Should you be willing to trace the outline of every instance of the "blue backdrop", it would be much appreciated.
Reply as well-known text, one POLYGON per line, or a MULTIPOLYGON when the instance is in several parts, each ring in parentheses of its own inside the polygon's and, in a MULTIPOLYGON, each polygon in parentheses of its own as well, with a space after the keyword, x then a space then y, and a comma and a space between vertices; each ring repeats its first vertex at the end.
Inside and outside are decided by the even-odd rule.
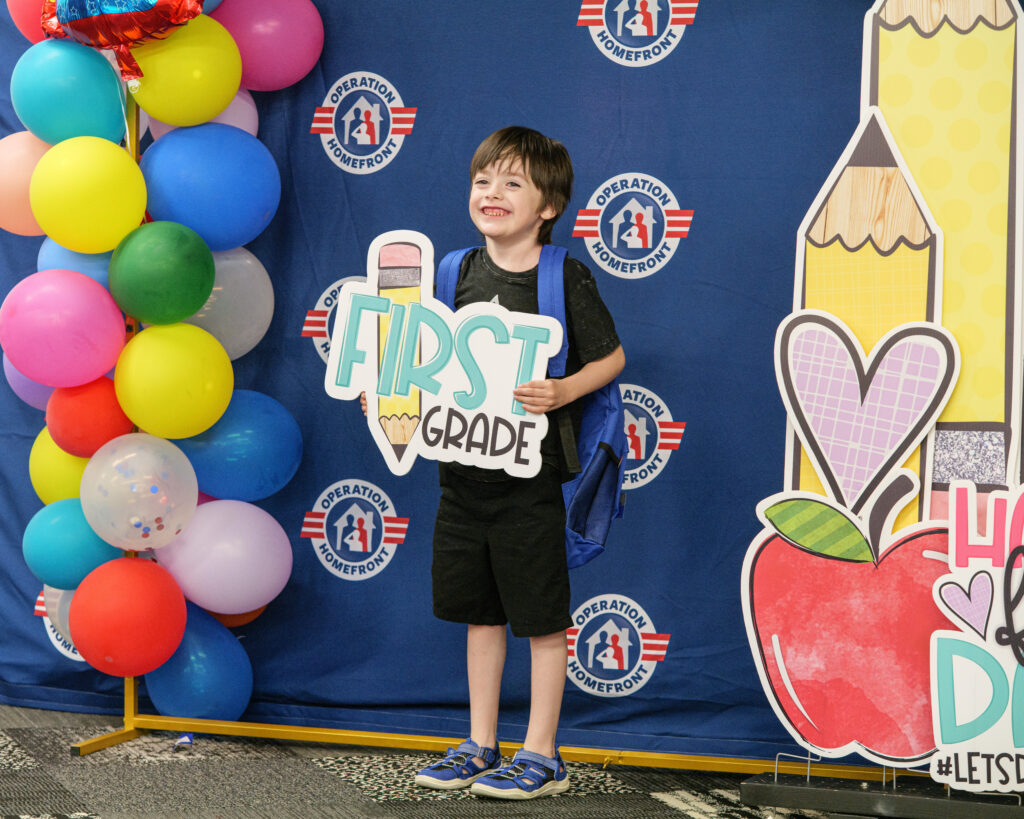
MULTIPOLYGON (((617 33, 613 1, 596 25, 578 25, 580 0, 523 0, 500 8, 462 0, 429 5, 382 0, 317 1, 327 33, 322 58, 310 75, 288 90, 255 94, 263 140, 283 175, 283 203, 268 229, 248 246, 272 275, 277 305, 267 337, 235 364, 236 387, 265 392, 284 404, 302 427, 306 455, 289 486, 261 503, 290 534, 295 558, 290 584, 260 618, 236 631, 253 662, 256 689, 246 719, 455 736, 467 734, 463 629, 431 615, 429 571, 437 466, 422 461, 401 479, 387 471, 355 402, 339 403, 325 395, 318 318, 329 321, 334 283, 364 273, 368 245, 381 232, 402 228, 425 232, 439 253, 478 241, 467 214, 468 161, 481 138, 507 124, 525 124, 564 141, 575 161, 576 192, 553 237, 593 270, 626 349, 627 408, 641 432, 624 519, 614 526, 606 554, 572 574, 577 633, 559 740, 565 744, 673 753, 766 757, 794 746, 768 706, 751 657, 740 610, 740 567, 746 547, 759 528, 753 506, 782 485, 785 420, 771 362, 775 327, 791 309, 796 228, 858 123, 862 23, 868 0, 701 1, 689 25, 681 2, 669 21, 663 8, 653 37, 640 28, 617 33), (353 557, 332 543, 335 520, 354 505, 377 524, 371 554, 353 557), (609 234, 622 210, 652 214, 656 249, 628 247, 609 234), (379 145, 361 145, 345 128, 345 114, 380 102, 379 145), (628 650, 623 661, 601 661, 599 650, 614 629, 628 650), (655 270, 611 270, 618 263, 650 262, 655 270)), ((21 558, 21 532, 41 504, 28 482, 28 454, 44 415, 0 389, 0 618, 0 699, 11 704, 118 713, 122 684, 57 650, 33 607, 41 586, 21 558)), ((514 640, 504 684, 501 739, 522 739, 528 702, 528 646, 514 640)), ((28 238, 0 235, 0 287, 4 293, 35 268, 41 237, 28 238)), ((0 22, 0 72, 6 78, 28 44, 5 15, 0 22)), ((6 81, 0 84, 0 137, 23 128, 12 111, 6 81)))

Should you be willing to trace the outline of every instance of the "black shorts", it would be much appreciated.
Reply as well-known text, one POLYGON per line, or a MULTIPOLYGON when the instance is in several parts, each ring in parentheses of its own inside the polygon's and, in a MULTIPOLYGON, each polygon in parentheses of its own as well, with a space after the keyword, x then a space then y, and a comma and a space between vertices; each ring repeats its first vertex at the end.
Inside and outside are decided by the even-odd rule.
POLYGON ((516 637, 545 636, 571 627, 569 579, 565 551, 565 512, 558 470, 545 465, 535 478, 484 482, 465 477, 442 464, 440 470, 442 492, 434 531, 432 568, 434 613, 440 619, 477 625, 509 625, 516 637))

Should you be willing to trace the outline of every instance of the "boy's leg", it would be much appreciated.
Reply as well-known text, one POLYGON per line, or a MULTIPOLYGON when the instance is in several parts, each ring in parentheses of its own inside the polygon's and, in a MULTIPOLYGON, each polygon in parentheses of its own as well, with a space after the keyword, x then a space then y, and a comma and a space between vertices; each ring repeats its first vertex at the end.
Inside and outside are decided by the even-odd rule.
POLYGON ((550 758, 555 757, 555 741, 567 670, 567 652, 566 631, 562 631, 530 639, 531 653, 531 705, 527 732, 523 748, 550 758))
MULTIPOLYGON (((496 737, 501 681, 506 652, 506 626, 476 625, 470 624, 467 631, 467 675, 469 688, 471 732, 469 737, 482 748, 496 747, 496 737)), ((483 759, 475 758, 479 764, 483 764, 483 759)))

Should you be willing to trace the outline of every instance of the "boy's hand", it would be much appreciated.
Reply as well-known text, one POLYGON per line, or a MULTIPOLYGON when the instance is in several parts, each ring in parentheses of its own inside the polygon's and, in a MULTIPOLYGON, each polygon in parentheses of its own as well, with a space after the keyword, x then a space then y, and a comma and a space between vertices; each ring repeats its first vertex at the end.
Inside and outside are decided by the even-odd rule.
POLYGON ((514 389, 513 396, 524 408, 528 412, 540 414, 557 409, 573 399, 565 388, 564 380, 546 379, 529 382, 521 385, 514 389))
POLYGON ((364 416, 367 414, 367 406, 366 393, 361 391, 360 396, 360 406, 364 416))

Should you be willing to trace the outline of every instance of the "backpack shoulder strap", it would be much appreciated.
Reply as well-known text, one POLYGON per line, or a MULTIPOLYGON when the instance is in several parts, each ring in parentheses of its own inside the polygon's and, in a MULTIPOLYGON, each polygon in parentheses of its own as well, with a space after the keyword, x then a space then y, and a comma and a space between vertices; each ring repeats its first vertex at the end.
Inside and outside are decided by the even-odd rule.
POLYGON ((562 327, 562 345, 558 353, 549 360, 548 371, 552 376, 561 377, 565 373, 568 345, 565 309, 563 269, 567 252, 565 248, 548 244, 542 247, 538 269, 538 313, 555 318, 562 327))
POLYGON ((435 280, 435 297, 454 311, 455 292, 461 269, 462 262, 469 251, 476 248, 471 247, 449 252, 444 256, 438 265, 435 280))

